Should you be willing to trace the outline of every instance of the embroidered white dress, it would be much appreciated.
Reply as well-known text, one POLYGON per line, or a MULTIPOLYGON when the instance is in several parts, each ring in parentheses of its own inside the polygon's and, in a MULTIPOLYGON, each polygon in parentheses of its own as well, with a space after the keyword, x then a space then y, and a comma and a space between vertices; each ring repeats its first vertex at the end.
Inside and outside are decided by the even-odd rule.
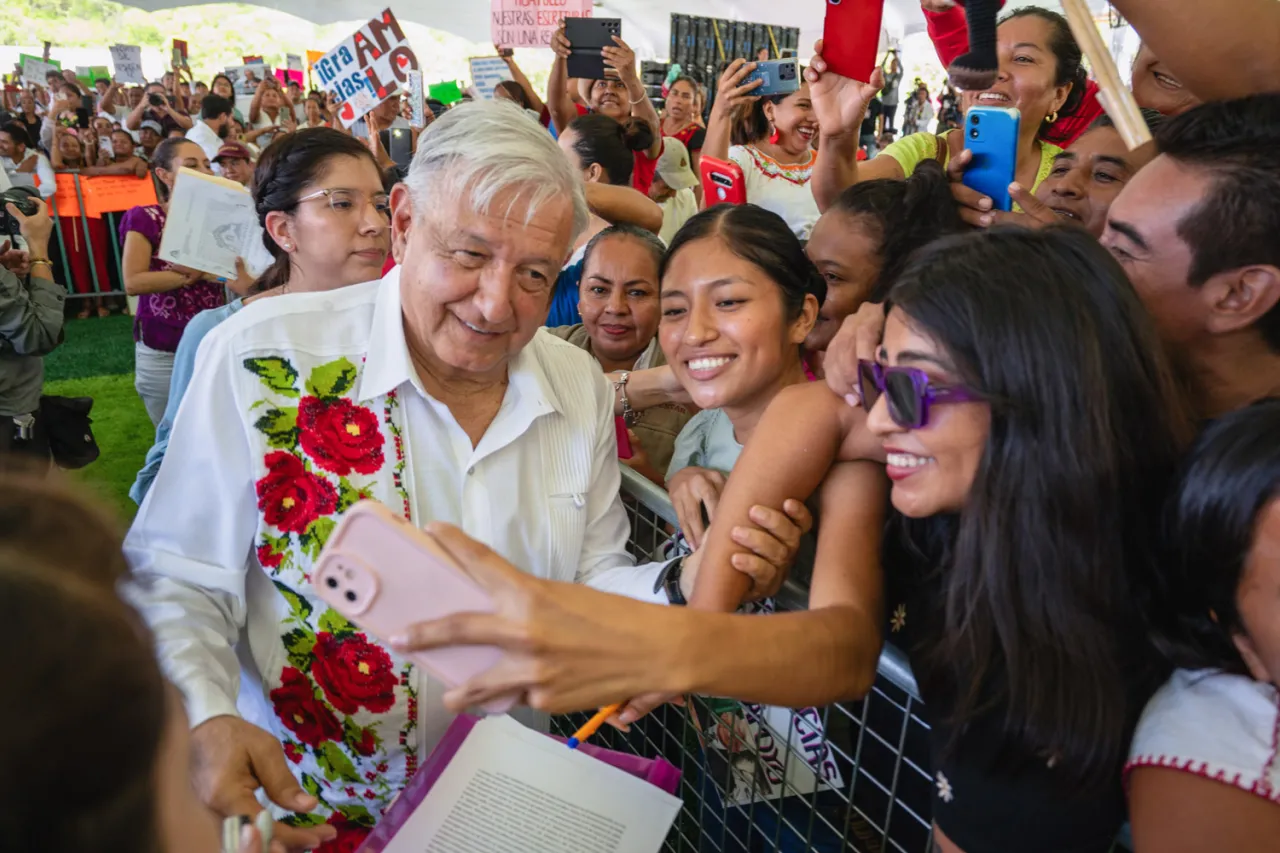
POLYGON ((781 164, 753 146, 732 146, 728 156, 743 169, 748 202, 779 214, 802 241, 807 239, 820 214, 809 183, 818 152, 811 151, 807 160, 798 164, 781 164))

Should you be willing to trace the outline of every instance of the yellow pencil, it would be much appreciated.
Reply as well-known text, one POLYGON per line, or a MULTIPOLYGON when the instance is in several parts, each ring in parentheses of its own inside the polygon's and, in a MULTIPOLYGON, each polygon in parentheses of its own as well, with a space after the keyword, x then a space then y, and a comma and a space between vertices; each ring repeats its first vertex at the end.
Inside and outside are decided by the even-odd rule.
POLYGON ((617 703, 602 708, 567 741, 568 748, 574 749, 598 731, 603 724, 623 707, 623 703, 617 703))

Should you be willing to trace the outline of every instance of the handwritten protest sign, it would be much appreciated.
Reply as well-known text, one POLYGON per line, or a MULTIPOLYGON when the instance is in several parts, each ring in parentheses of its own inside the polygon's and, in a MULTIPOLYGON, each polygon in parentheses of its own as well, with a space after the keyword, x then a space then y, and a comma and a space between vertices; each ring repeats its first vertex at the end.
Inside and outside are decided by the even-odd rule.
POLYGON ((562 19, 568 17, 590 17, 592 12, 592 0, 491 0, 491 34, 493 43, 500 47, 549 47, 553 35, 562 19))
POLYGON ((110 47, 115 82, 126 84, 145 85, 147 81, 143 73, 140 46, 126 45, 115 45, 110 47))
POLYGON ((474 57, 469 59, 472 85, 479 97, 485 100, 493 100, 495 87, 498 83, 513 79, 509 67, 501 57, 474 57))
POLYGON ((85 198, 86 211, 90 216, 98 217, 105 213, 125 211, 137 206, 158 204, 154 183, 150 176, 140 178, 133 176, 99 176, 81 179, 83 192, 87 187, 85 198))
POLYGON ((29 55, 21 54, 18 58, 22 68, 22 80, 25 85, 36 84, 44 87, 47 83, 47 73, 52 72, 61 72, 60 62, 53 60, 46 61, 29 55))
POLYGON ((408 81, 408 72, 418 68, 418 61, 394 15, 388 8, 326 54, 315 66, 321 85, 341 103, 338 115, 344 126, 349 127, 408 81))
MULTIPOLYGON (((80 195, 77 195, 76 182, 85 180, 74 174, 59 173, 55 175, 56 183, 55 193, 49 200, 51 216, 78 217, 82 216, 81 207, 81 198, 87 196, 87 187, 82 185, 80 195)), ((84 214, 90 218, 101 218, 97 214, 92 212, 86 197, 84 208, 84 214)))

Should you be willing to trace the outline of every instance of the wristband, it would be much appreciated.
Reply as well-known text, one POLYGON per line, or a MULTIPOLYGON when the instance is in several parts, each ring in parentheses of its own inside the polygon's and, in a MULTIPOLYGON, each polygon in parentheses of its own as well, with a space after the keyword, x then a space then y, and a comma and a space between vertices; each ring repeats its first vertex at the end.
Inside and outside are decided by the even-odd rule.
POLYGON ((655 586, 655 593, 660 589, 666 592, 670 604, 678 606, 684 606, 688 604, 680 586, 684 557, 682 556, 669 563, 660 573, 655 586))

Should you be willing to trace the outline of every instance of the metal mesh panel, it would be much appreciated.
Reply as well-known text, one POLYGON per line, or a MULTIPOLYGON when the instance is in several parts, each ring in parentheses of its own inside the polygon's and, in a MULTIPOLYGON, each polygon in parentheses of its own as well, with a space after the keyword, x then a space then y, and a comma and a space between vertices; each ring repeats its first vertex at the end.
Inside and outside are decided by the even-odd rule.
MULTIPOLYGON (((932 780, 928 770, 927 726, 919 716, 920 699, 903 654, 887 647, 881 658, 876 686, 863 701, 802 710, 773 709, 706 697, 693 697, 691 707, 663 706, 633 726, 628 734, 605 728, 594 738, 600 745, 649 757, 662 756, 682 771, 681 796, 684 804, 663 849, 680 853, 745 853, 757 851, 835 851, 923 853, 929 849, 932 780)), ((632 526, 629 548, 637 560, 648 560, 676 529, 676 516, 664 491, 624 467, 622 493, 632 526)), ((588 719, 587 713, 552 718, 552 731, 566 737, 588 719)), ((803 591, 792 588, 782 601, 804 600, 803 591)))

